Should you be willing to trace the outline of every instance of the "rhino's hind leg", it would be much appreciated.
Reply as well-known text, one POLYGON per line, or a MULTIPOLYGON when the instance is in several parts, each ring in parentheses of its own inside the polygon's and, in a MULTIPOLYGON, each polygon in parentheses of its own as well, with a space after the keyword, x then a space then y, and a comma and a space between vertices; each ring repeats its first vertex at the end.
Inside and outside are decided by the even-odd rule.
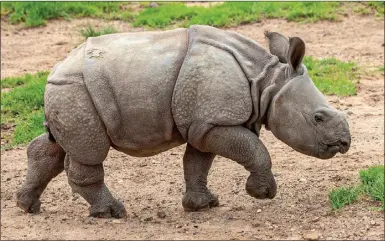
POLYGON ((121 218, 127 215, 124 205, 113 197, 104 182, 104 171, 103 164, 89 165, 83 164, 73 159, 69 156, 66 160, 66 169, 68 176, 69 183, 72 188, 73 192, 79 193, 91 206, 90 209, 90 216, 105 218, 121 218))
POLYGON ((186 184, 186 192, 181 203, 186 211, 197 211, 201 209, 213 207, 218 206, 219 202, 217 197, 211 193, 207 187, 207 177, 215 155, 211 153, 205 153, 201 152, 189 144, 187 145, 183 160, 185 182, 186 184))
POLYGON ((66 152, 65 167, 68 177, 68 181, 73 191, 80 194, 91 206, 90 213, 92 216, 121 218, 126 213, 123 205, 113 197, 104 182, 104 177, 103 162, 107 156, 110 146, 110 140, 105 127, 97 112, 86 88, 79 79, 79 83, 63 85, 48 84, 46 88, 45 103, 45 112, 48 124, 52 133, 56 140, 63 148, 66 152))
POLYGON ((65 153, 61 146, 54 142, 49 140, 48 134, 43 134, 31 141, 27 149, 28 163, 28 167, 26 181, 22 187, 17 193, 17 206, 27 212, 35 213, 40 211, 40 204, 39 198, 50 181, 64 170, 64 161, 65 153))

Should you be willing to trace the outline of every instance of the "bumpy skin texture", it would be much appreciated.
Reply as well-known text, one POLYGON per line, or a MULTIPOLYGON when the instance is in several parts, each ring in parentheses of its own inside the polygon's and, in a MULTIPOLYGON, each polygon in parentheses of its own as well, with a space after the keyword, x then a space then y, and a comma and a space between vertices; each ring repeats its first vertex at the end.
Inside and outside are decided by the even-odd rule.
POLYGON ((211 193, 207 187, 207 177, 215 155, 226 157, 244 166, 251 173, 246 182, 246 192, 257 199, 272 198, 276 195, 277 188, 271 169, 272 165, 268 151, 259 138, 260 129, 263 125, 278 138, 299 152, 321 158, 330 158, 338 152, 345 153, 350 147, 350 135, 347 121, 344 116, 329 105, 308 76, 306 68, 301 62, 305 52, 305 43, 299 38, 286 38, 278 33, 266 32, 271 53, 255 42, 239 34, 206 26, 193 26, 189 28, 158 32, 113 34, 89 39, 70 53, 69 57, 55 66, 48 79, 45 95, 45 114, 47 125, 56 141, 49 140, 47 133, 31 141, 28 151, 28 170, 26 182, 17 195, 17 205, 27 212, 38 212, 40 207, 39 197, 51 179, 65 169, 73 191, 79 193, 90 205, 90 216, 122 218, 127 214, 122 203, 113 197, 104 182, 103 162, 111 147, 133 156, 151 156, 187 142, 183 163, 186 190, 181 203, 186 211, 197 211, 204 208, 218 206, 219 202, 217 196, 211 193))
POLYGON ((25 183, 17 193, 17 206, 27 212, 39 212, 41 203, 40 204, 39 198, 50 181, 64 170, 64 163, 65 153, 61 146, 49 140, 48 134, 44 134, 31 141, 31 142, 27 150, 28 164, 28 170, 25 183))

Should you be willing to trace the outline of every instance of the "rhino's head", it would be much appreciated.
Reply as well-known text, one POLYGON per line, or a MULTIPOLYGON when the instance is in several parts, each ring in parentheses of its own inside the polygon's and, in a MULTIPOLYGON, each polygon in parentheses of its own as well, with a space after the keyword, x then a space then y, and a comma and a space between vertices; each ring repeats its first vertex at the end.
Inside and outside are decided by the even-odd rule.
POLYGON ((278 57, 281 62, 286 64, 284 80, 281 80, 282 86, 273 98, 267 111, 266 122, 266 127, 279 139, 294 149, 304 154, 323 159, 327 159, 333 157, 337 152, 346 153, 350 147, 351 139, 348 123, 343 113, 330 106, 320 91, 316 88, 308 74, 306 67, 302 64, 302 60, 305 53, 305 44, 300 38, 296 37, 287 39, 281 34, 272 32, 266 32, 269 43, 270 52, 278 57))

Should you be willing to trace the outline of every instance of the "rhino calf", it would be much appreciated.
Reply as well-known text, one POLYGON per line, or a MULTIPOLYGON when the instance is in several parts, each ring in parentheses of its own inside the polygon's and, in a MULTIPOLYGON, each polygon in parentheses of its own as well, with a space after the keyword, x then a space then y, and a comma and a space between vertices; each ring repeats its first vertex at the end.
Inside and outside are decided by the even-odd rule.
POLYGON ((344 115, 329 105, 313 83, 302 61, 305 51, 305 44, 299 37, 288 38, 276 32, 266 32, 270 52, 256 42, 236 33, 205 26, 194 25, 188 29, 178 29, 160 32, 126 33, 114 34, 91 38, 70 53, 68 57, 54 67, 48 78, 45 93, 45 116, 49 134, 44 134, 31 141, 27 151, 28 157, 28 168, 26 182, 17 194, 17 205, 27 212, 38 212, 40 208, 40 196, 51 179, 65 170, 72 190, 80 194, 90 205, 90 216, 107 217, 121 218, 127 214, 123 204, 114 198, 105 184, 103 164, 110 147, 133 156, 151 156, 187 142, 183 163, 186 191, 181 203, 186 211, 196 211, 206 207, 218 206, 218 199, 207 187, 207 177, 215 154, 231 159, 244 166, 251 173, 246 182, 246 190, 249 195, 259 199, 272 198, 276 195, 276 185, 271 169, 270 154, 258 136, 263 125, 279 139, 297 151, 304 154, 324 159, 333 157, 337 152, 344 153, 348 151, 351 139, 348 124, 344 115))

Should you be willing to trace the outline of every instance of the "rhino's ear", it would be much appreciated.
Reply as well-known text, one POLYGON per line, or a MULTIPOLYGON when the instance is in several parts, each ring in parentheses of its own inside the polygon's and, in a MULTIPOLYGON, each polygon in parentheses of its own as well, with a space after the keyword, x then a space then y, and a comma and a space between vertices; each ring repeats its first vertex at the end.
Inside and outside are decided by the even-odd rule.
POLYGON ((301 38, 297 37, 291 37, 293 38, 289 38, 289 48, 287 57, 289 65, 296 71, 297 71, 301 64, 305 53, 305 44, 303 40, 301 38))
POLYGON ((281 34, 276 32, 273 32, 265 31, 265 37, 267 38, 269 45, 269 49, 271 54, 276 55, 281 63, 286 63, 288 62, 287 58, 287 54, 289 47, 289 42, 287 38, 281 34))

